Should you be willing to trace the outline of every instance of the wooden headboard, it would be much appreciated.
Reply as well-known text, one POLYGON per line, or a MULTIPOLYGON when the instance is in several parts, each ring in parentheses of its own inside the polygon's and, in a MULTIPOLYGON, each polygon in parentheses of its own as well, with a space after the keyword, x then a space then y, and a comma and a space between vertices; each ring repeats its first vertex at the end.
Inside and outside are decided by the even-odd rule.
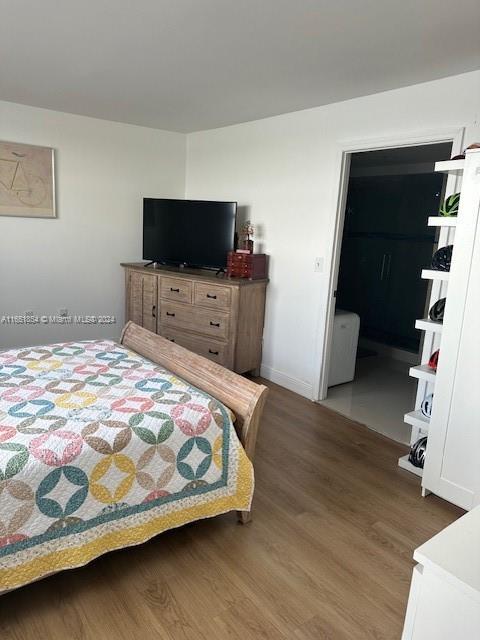
POLYGON ((236 416, 235 426, 240 439, 249 459, 253 461, 259 424, 268 390, 265 386, 257 384, 221 366, 129 321, 125 326, 120 337, 120 343, 133 351, 162 366, 179 377, 209 394, 229 408, 236 416))

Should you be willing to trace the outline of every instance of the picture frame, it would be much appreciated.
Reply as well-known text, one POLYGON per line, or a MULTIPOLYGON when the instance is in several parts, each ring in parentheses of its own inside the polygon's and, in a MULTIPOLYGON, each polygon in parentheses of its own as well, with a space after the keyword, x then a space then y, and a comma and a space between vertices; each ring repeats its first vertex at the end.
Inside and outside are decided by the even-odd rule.
POLYGON ((8 216, 42 218, 56 218, 54 148, 4 141, 0 141, 0 216, 8 216))

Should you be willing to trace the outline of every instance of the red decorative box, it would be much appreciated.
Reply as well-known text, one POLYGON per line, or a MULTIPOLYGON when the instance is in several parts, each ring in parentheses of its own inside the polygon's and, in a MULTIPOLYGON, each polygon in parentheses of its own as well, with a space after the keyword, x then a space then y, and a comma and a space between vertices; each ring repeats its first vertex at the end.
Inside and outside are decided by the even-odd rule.
POLYGON ((227 262, 227 273, 228 277, 245 278, 253 280, 258 279, 263 279, 267 278, 267 258, 266 254, 248 254, 232 251, 228 253, 227 262))

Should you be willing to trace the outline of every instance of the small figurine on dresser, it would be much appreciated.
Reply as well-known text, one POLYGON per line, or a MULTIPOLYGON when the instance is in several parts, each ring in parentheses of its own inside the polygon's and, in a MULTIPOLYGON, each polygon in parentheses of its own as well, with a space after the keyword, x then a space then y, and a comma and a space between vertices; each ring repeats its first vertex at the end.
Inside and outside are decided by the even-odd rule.
POLYGON ((227 264, 227 273, 228 277, 239 278, 246 278, 251 280, 267 278, 267 256, 264 254, 253 254, 254 243, 252 237, 254 234, 254 227, 249 219, 240 228, 238 246, 237 250, 228 253, 227 264))
POLYGON ((239 245, 237 251, 238 253, 253 254, 253 249, 254 243, 252 238, 250 237, 254 235, 254 227, 249 219, 240 227, 240 234, 239 245))

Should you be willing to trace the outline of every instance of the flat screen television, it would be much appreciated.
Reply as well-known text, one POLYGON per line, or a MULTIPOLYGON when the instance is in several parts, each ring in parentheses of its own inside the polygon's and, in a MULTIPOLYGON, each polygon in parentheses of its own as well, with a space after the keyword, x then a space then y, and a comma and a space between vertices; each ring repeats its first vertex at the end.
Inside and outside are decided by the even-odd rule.
POLYGON ((224 268, 227 263, 227 252, 234 249, 234 240, 237 202, 230 202, 144 198, 143 213, 143 259, 148 261, 174 265, 217 269, 224 268))

